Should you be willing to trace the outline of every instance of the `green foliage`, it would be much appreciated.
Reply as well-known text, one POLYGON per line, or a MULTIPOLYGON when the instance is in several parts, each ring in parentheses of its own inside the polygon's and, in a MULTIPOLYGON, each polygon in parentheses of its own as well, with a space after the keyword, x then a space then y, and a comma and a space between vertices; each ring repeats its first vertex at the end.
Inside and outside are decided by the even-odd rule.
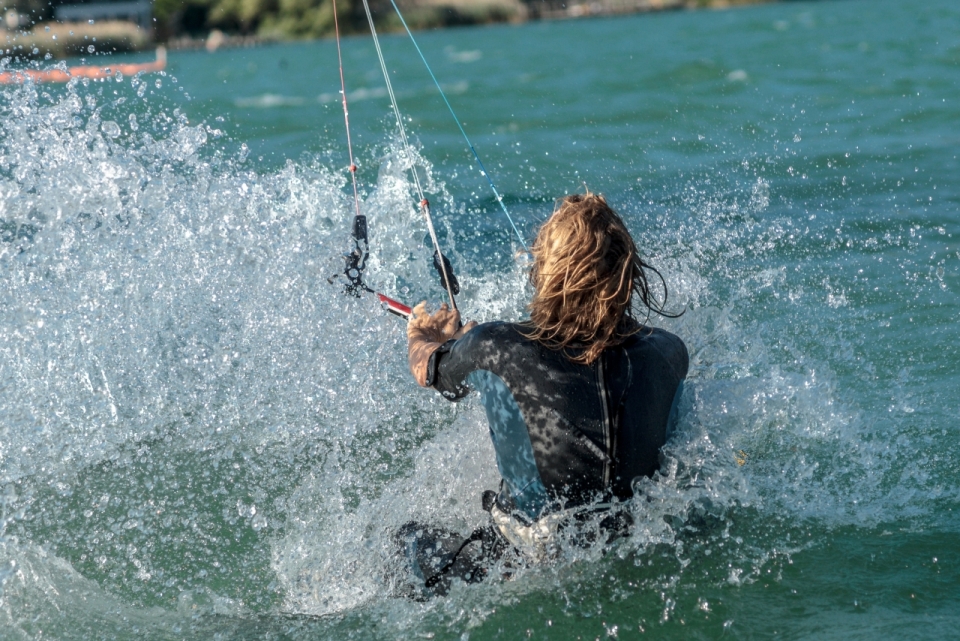
MULTIPOLYGON (((186 16, 202 15, 203 29, 208 30, 216 28, 229 33, 255 34, 271 39, 293 39, 318 37, 330 34, 333 30, 333 12, 330 0, 155 0, 154 15, 162 22, 169 24, 171 32, 176 33, 192 30, 185 24, 186 16)), ((337 7, 340 15, 341 30, 353 31, 354 13, 353 0, 339 0, 337 7)))
POLYGON ((209 3, 205 0, 189 0, 187 3, 182 0, 154 0, 153 7, 153 15, 159 21, 168 21, 178 13, 184 9, 186 5, 192 4, 205 6, 209 3))
MULTIPOLYGON (((276 11, 265 13, 257 31, 261 36, 273 38, 303 38, 318 37, 330 33, 333 29, 333 9, 330 0, 277 0, 277 7, 276 11)), ((345 4, 342 0, 337 9, 343 12, 345 4)))

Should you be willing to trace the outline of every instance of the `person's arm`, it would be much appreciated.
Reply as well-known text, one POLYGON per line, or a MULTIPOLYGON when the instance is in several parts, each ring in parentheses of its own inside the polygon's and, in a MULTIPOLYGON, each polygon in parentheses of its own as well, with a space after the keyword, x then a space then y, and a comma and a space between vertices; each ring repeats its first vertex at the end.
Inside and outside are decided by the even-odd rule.
POLYGON ((451 339, 458 339, 477 325, 474 320, 461 327, 459 310, 452 310, 444 303, 437 312, 431 315, 426 312, 425 300, 413 308, 407 329, 408 341, 408 355, 410 370, 419 385, 426 387, 427 369, 430 357, 438 348, 451 339))

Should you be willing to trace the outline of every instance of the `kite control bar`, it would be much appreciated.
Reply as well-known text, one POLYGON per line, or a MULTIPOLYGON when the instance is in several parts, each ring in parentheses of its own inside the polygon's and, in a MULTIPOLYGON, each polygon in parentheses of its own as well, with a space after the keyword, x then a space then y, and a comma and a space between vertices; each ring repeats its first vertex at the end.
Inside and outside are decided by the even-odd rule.
POLYGON ((413 310, 409 307, 378 292, 377 296, 384 309, 389 312, 406 320, 409 320, 413 310))

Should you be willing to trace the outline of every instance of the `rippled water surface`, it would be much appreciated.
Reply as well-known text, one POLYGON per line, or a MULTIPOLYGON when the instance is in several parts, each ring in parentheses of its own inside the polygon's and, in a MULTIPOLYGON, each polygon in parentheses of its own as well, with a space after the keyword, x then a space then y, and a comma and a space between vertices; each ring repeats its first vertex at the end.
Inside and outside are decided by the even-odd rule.
MULTIPOLYGON (((474 398, 456 406, 417 388, 406 372, 404 326, 367 299, 348 299, 325 280, 340 268, 352 214, 335 45, 322 42, 171 55, 167 74, 56 86, 3 87, 0 97, 0 639, 633 638, 953 638, 960 623, 960 463, 958 392, 960 388, 960 162, 960 7, 952 2, 849 1, 780 4, 719 12, 661 14, 422 33, 418 40, 522 231, 530 239, 558 196, 584 188, 604 193, 625 217, 643 250, 668 278, 671 305, 687 313, 661 323, 685 339, 693 357, 677 436, 665 447, 663 473, 637 487, 635 532, 610 550, 570 548, 555 565, 524 570, 508 582, 456 587, 448 597, 421 603, 399 598, 391 534, 412 518, 467 532, 484 520, 478 495, 498 481, 483 412, 474 398)), ((388 35, 382 44, 443 241, 460 271, 465 315, 476 319, 520 318, 529 292, 513 259, 515 239, 408 38, 388 35)), ((369 36, 344 41, 344 62, 362 196, 372 239, 371 283, 408 302, 442 297, 429 263, 430 249, 369 36)))

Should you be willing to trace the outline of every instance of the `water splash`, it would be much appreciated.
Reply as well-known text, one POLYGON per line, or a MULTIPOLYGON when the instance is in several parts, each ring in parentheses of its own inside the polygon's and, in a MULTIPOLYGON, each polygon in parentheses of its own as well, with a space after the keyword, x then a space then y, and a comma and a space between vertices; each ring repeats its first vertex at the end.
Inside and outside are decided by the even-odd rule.
MULTIPOLYGON (((699 177, 653 207, 638 198, 621 207, 655 264, 663 269, 682 319, 663 322, 691 347, 692 365, 677 435, 664 452, 663 472, 639 484, 633 508, 639 527, 611 550, 567 546, 560 563, 518 573, 511 583, 456 587, 449 600, 420 604, 393 598, 398 571, 390 534, 412 518, 467 532, 483 520, 478 495, 497 483, 482 411, 473 398, 456 407, 415 387, 405 370, 403 330, 369 300, 345 298, 325 280, 340 269, 350 211, 342 174, 328 156, 291 161, 277 171, 259 170, 245 148, 208 123, 193 123, 139 78, 109 85, 74 82, 59 93, 30 85, 4 93, 0 167, 0 305, 6 312, 0 334, 0 483, 5 489, 0 572, 7 622, 29 634, 29 615, 52 621, 61 608, 86 621, 120 609, 133 626, 201 638, 213 628, 255 629, 260 616, 360 637, 381 619, 388 636, 433 629, 470 630, 531 595, 565 600, 560 610, 582 614, 594 606, 578 594, 600 591, 614 599, 658 594, 656 620, 669 620, 695 583, 741 586, 784 567, 820 524, 875 523, 892 515, 888 499, 913 481, 890 480, 900 450, 878 436, 840 389, 833 367, 790 336, 775 336, 754 306, 804 295, 813 288, 766 259, 809 255, 817 241, 801 220, 771 209, 770 185, 761 175, 719 186, 699 177)), ((441 232, 462 272, 464 308, 480 320, 520 317, 527 293, 518 266, 466 251, 488 232, 449 196, 427 160, 405 158, 394 144, 367 152, 380 171, 363 196, 373 232, 369 281, 403 299, 437 298, 427 244, 405 172, 414 161, 447 211, 441 232)), ((911 500, 900 496, 895 503, 907 515, 911 500)))

